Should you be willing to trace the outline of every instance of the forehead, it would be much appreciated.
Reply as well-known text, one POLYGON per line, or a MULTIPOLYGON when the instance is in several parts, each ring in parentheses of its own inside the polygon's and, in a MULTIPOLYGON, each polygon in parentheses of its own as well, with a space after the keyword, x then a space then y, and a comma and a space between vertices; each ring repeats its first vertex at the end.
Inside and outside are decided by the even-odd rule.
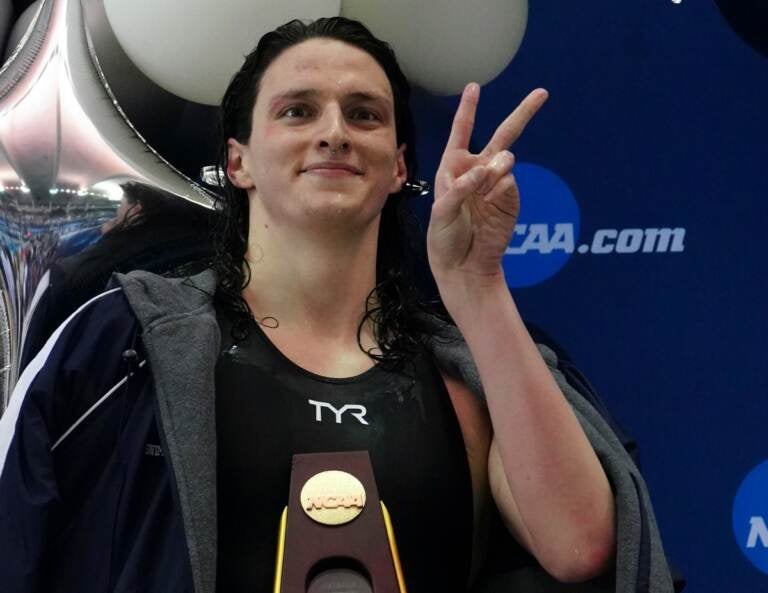
POLYGON ((385 97, 391 101, 393 96, 391 86, 384 71, 375 59, 365 51, 357 47, 337 40, 320 38, 307 40, 287 49, 279 55, 265 71, 260 82, 257 103, 269 101, 270 97, 289 89, 298 88, 308 88, 322 91, 336 89, 342 92, 371 92, 385 97))

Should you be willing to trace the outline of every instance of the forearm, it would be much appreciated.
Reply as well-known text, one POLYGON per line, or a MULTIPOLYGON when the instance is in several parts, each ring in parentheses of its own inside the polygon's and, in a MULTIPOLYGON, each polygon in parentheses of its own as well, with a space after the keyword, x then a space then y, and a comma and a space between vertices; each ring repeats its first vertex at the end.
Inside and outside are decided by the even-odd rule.
POLYGON ((614 526, 613 496, 606 476, 572 409, 564 397, 524 326, 513 300, 503 280, 499 281, 458 285, 443 281, 441 290, 448 309, 466 340, 478 368, 487 400, 503 471, 532 552, 548 570, 566 578, 579 574, 583 566, 587 574, 605 564, 614 551, 614 526))

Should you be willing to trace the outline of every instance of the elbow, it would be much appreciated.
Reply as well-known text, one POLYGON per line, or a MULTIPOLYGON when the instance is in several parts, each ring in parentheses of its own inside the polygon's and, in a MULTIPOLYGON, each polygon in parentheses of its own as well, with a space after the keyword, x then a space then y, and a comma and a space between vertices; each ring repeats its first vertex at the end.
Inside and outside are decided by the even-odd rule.
POLYGON ((612 528, 610 532, 598 537, 591 537, 570 545, 568 549, 560 552, 557 558, 550 562, 548 566, 542 566, 557 580, 564 583, 579 583, 591 580, 604 574, 613 568, 615 560, 615 536, 612 528))
POLYGON ((594 579, 606 573, 613 565, 614 557, 613 548, 606 546, 603 548, 597 548, 586 553, 580 551, 569 560, 561 563, 553 568, 550 574, 557 580, 563 583, 580 583, 594 579))

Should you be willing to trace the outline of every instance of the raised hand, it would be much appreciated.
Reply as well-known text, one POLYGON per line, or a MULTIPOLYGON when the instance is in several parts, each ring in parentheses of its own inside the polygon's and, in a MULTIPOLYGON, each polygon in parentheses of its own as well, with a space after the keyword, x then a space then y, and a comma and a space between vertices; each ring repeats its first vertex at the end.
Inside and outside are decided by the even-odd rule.
POLYGON ((447 284, 462 283, 481 284, 503 280, 501 261, 515 227, 519 212, 520 200, 517 184, 511 172, 515 157, 507 150, 522 133, 525 127, 547 99, 548 93, 543 89, 533 90, 499 126, 485 148, 479 154, 472 154, 469 149, 479 97, 479 85, 472 83, 465 88, 453 122, 451 133, 436 175, 434 201, 427 237, 428 257, 433 274, 442 293, 447 284))

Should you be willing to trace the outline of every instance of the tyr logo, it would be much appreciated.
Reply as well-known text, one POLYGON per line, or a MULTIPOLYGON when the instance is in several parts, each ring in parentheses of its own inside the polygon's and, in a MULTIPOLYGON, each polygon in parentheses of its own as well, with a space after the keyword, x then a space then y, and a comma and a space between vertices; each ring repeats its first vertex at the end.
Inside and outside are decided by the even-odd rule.
POLYGON ((335 424, 341 424, 343 413, 348 412, 363 425, 369 425, 365 417, 367 411, 364 406, 356 404, 347 404, 338 409, 330 403, 308 399, 308 403, 315 406, 315 417, 317 422, 322 422, 322 411, 324 407, 328 409, 335 415, 335 424))

